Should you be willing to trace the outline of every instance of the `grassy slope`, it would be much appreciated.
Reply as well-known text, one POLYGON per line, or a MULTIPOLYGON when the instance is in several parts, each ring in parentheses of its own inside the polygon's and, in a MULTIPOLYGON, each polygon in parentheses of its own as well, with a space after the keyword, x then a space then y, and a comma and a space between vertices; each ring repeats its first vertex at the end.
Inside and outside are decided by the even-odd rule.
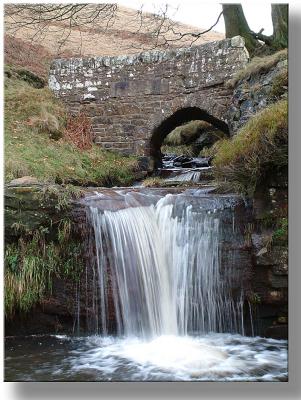
POLYGON ((264 179, 277 171, 288 166, 288 107, 287 100, 280 100, 258 113, 245 124, 233 138, 229 139, 223 139, 217 142, 211 150, 214 157, 213 165, 215 177, 218 182, 226 183, 232 190, 252 195, 258 184, 262 183, 264 179))
POLYGON ((58 127, 63 133, 66 116, 63 106, 52 94, 47 88, 36 89, 21 80, 12 77, 6 79, 5 84, 5 181, 27 175, 36 176, 39 180, 62 183, 73 183, 81 185, 110 185, 114 184, 127 185, 133 181, 137 163, 134 157, 124 157, 105 151, 94 145, 88 150, 81 151, 64 137, 57 141, 51 139, 47 125, 42 123, 46 115, 56 121, 58 127))

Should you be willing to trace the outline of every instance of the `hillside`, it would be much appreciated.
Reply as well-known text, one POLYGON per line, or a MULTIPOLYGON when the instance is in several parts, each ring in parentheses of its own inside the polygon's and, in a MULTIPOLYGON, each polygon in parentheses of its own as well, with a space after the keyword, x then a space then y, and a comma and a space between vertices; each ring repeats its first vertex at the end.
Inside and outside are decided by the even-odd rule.
MULTIPOLYGON (((133 54, 145 50, 156 48, 166 48, 162 43, 163 39, 159 39, 159 43, 157 47, 157 38, 154 30, 161 22, 160 18, 154 21, 154 17, 148 13, 140 14, 135 10, 119 6, 113 20, 106 26, 98 19, 92 23, 70 27, 68 25, 69 21, 59 22, 51 21, 43 29, 39 24, 27 26, 22 23, 17 29, 14 21, 21 22, 15 15, 13 20, 8 14, 6 7, 5 24, 5 61, 9 64, 33 68, 33 72, 45 74, 50 59, 57 57, 88 56, 99 56, 103 55, 114 56, 122 54, 133 54)), ((171 25, 174 32, 198 32, 202 29, 172 21, 162 21, 167 30, 171 25)), ((210 31, 195 41, 194 45, 222 39, 223 35, 214 31, 210 31)), ((191 37, 185 37, 170 43, 170 47, 185 47, 191 45, 191 37)), ((169 40, 177 39, 177 35, 169 31, 164 36, 169 40)), ((83 18, 84 8, 79 17, 83 18)))

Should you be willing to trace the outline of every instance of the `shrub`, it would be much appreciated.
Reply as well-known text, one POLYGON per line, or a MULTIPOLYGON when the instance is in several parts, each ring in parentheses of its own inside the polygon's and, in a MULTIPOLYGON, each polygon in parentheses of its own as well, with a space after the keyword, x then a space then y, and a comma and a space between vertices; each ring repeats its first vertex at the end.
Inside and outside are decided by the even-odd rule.
POLYGON ((214 147, 215 156, 213 162, 215 179, 220 182, 226 182, 234 190, 249 195, 253 194, 257 185, 265 179, 270 174, 277 170, 287 166, 288 160, 288 133, 287 100, 280 100, 257 114, 247 122, 233 138, 229 139, 223 139, 216 143, 214 147))
POLYGON ((90 149, 93 144, 92 129, 90 121, 86 115, 81 111, 79 114, 73 117, 69 116, 67 120, 67 125, 65 131, 65 137, 67 138, 80 149, 90 149))

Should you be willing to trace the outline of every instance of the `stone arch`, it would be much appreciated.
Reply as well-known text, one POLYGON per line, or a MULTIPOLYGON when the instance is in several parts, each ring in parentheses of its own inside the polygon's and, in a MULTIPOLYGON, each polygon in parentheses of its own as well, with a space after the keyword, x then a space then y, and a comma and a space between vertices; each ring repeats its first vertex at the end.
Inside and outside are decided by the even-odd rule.
POLYGON ((198 107, 184 107, 176 111, 171 115, 165 119, 156 127, 154 129, 151 135, 150 142, 150 156, 154 159, 156 167, 160 164, 161 160, 161 153, 160 149, 165 138, 170 132, 178 126, 193 120, 202 120, 207 122, 222 131, 229 137, 229 129, 227 124, 222 120, 217 118, 210 114, 205 110, 198 107))

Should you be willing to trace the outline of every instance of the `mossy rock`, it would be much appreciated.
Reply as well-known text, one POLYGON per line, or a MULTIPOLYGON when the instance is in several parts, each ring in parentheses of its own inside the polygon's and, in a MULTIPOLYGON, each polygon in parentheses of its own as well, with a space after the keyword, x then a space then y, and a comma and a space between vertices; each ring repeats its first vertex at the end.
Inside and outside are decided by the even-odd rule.
POLYGON ((18 236, 22 233, 26 232, 30 232, 41 227, 49 228, 50 230, 55 228, 55 224, 57 223, 69 213, 69 206, 72 200, 72 196, 67 189, 58 185, 43 185, 38 184, 29 186, 13 186, 7 185, 4 192, 5 214, 5 237, 8 239, 18 236))

